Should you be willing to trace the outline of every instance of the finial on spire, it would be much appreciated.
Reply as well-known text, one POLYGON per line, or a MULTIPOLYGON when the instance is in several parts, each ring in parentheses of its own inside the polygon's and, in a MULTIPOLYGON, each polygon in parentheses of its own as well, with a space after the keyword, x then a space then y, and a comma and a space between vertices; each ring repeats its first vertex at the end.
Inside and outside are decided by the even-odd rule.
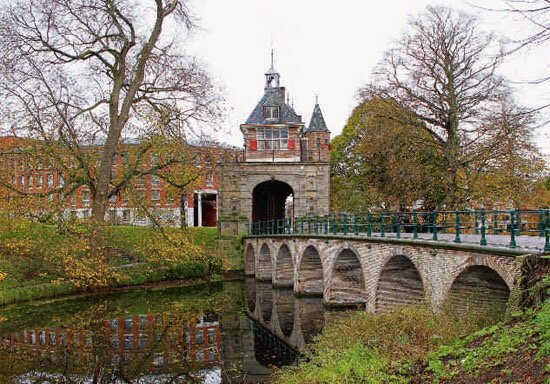
POLYGON ((274 70, 274 51, 272 47, 271 52, 271 70, 274 70))
POLYGON ((315 103, 318 104, 318 100, 319 98, 318 94, 315 94, 315 103))

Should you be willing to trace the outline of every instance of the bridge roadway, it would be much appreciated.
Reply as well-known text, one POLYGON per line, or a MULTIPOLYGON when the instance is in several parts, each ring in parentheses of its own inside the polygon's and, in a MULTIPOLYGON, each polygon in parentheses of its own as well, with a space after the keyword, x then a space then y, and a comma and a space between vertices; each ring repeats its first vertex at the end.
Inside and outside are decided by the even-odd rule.
POLYGON ((364 305, 369 312, 382 312, 399 305, 427 302, 435 309, 443 308, 447 303, 459 313, 471 311, 505 309, 515 285, 522 255, 541 255, 544 251, 546 238, 538 236, 515 236, 516 247, 510 248, 511 235, 486 235, 487 245, 479 245, 480 235, 462 234, 460 243, 454 243, 455 233, 437 233, 438 241, 433 240, 432 233, 418 233, 418 239, 413 239, 413 233, 407 233, 386 233, 383 238, 380 233, 365 234, 352 232, 345 235, 341 233, 312 233, 246 236, 245 241, 245 274, 265 282, 271 282, 274 286, 291 287, 296 295, 320 295, 328 306, 364 305))

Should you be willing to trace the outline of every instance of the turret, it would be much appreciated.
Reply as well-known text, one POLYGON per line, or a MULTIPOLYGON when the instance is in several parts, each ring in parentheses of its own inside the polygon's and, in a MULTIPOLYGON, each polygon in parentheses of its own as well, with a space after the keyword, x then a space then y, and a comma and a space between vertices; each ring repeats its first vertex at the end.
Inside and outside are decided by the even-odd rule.
POLYGON ((316 101, 309 125, 302 131, 302 149, 303 153, 302 157, 306 158, 310 161, 330 161, 330 132, 327 127, 318 101, 318 97, 316 97, 316 101))

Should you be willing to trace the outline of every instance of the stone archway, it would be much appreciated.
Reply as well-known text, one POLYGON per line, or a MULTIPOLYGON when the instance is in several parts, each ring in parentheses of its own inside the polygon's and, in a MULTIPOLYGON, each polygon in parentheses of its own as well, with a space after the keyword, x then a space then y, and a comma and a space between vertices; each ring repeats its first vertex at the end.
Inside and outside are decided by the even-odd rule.
POLYGON ((292 287, 294 278, 294 270, 291 252, 287 244, 283 244, 279 249, 276 260, 276 269, 274 283, 277 286, 285 286, 292 287))
MULTIPOLYGON (((279 220, 293 217, 294 212, 293 203, 293 199, 289 199, 290 196, 294 196, 294 191, 289 184, 275 180, 268 180, 255 186, 252 192, 252 223, 269 221, 275 223, 279 220)), ((265 225, 270 225, 269 230, 277 233, 277 226, 269 223, 265 225)), ((254 228, 255 231, 260 230, 260 228, 254 228)), ((267 228, 262 227, 264 231, 267 228)))
POLYGON ((255 275, 255 252, 254 248, 252 244, 248 244, 246 251, 245 258, 245 276, 251 276, 255 275))
POLYGON ((298 277, 295 291, 300 293, 315 294, 322 295, 324 289, 323 272, 323 268, 319 253, 314 246, 310 245, 304 251, 300 263, 298 271, 298 277))
POLYGON ((350 249, 347 248, 339 252, 333 265, 329 287, 328 288, 327 301, 332 304, 351 305, 366 303, 366 292, 364 276, 360 261, 358 255, 350 249))
POLYGON ((375 312, 384 312, 390 309, 398 306, 418 304, 423 302, 425 296, 423 283, 420 275, 417 269, 410 259, 402 255, 397 255, 390 258, 384 266, 380 274, 377 286, 375 312))
POLYGON ((256 276, 257 280, 268 281, 272 281, 272 265, 271 252, 269 247, 265 242, 260 249, 258 260, 258 268, 256 276))
POLYGON ((504 280, 495 270, 483 265, 473 265, 461 272, 454 281, 449 291, 445 305, 445 309, 462 316, 470 313, 499 316, 504 313, 510 294, 510 289, 504 280))

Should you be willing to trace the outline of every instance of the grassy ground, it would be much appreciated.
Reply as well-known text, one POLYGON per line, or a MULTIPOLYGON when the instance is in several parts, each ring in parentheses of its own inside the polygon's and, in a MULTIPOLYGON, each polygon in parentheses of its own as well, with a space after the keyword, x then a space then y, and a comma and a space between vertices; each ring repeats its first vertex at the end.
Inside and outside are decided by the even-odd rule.
POLYGON ((390 312, 376 315, 363 312, 355 312, 339 317, 326 327, 311 349, 307 356, 308 361, 301 364, 296 368, 285 368, 277 382, 285 383, 407 383, 406 376, 416 364, 441 345, 448 343, 460 336, 478 329, 492 320, 486 317, 467 320, 443 313, 435 315, 426 306, 400 308, 390 312))
MULTIPOLYGON (((218 274, 228 269, 239 269, 240 255, 231 254, 227 255, 220 245, 216 228, 189 228, 184 235, 190 239, 190 246, 173 246, 171 262, 163 263, 162 253, 154 259, 150 255, 159 250, 158 241, 163 241, 157 230, 146 227, 117 226, 106 228, 105 239, 108 247, 115 256, 110 257, 108 269, 116 272, 116 280, 110 281, 109 286, 129 286, 176 279, 202 278, 218 274), (180 251, 188 253, 187 257, 180 260, 176 257, 180 251)), ((0 305, 42 298, 57 297, 79 292, 86 288, 74 286, 64 275, 63 257, 58 256, 72 251, 74 236, 60 234, 56 227, 29 223, 7 223, 0 228, 0 305)), ((180 229, 167 229, 168 232, 176 233, 180 229)))
POLYGON ((533 306, 514 313, 507 322, 496 322, 487 316, 455 317, 442 313, 437 315, 422 307, 405 307, 380 315, 356 313, 341 317, 326 327, 308 352, 307 361, 294 368, 284 368, 278 378, 278 383, 384 383, 417 384, 431 383, 482 384, 488 383, 495 384, 550 384, 550 299, 533 306))

